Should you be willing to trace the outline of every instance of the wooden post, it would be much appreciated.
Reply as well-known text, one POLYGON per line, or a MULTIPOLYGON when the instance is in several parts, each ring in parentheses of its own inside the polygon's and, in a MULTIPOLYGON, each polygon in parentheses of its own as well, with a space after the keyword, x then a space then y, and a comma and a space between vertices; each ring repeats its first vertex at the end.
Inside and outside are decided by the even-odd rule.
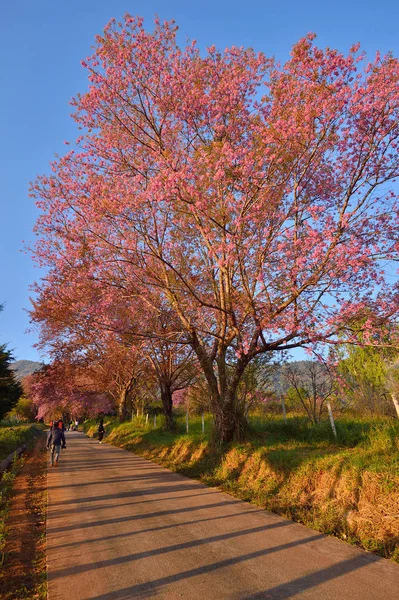
POLYGON ((189 431, 189 420, 188 409, 186 412, 186 433, 190 432, 189 431))
POLYGON ((204 435, 204 414, 202 414, 202 432, 204 435))
POLYGON ((149 415, 147 412, 146 417, 145 424, 147 427, 149 419, 149 415))
POLYGON ((333 432, 335 439, 337 439, 337 433, 336 429, 333 415, 331 405, 329 401, 327 401, 327 405, 330 421, 333 432))
POLYGON ((281 398, 282 406, 283 415, 284 423, 287 424, 286 410, 285 403, 283 395, 281 398))

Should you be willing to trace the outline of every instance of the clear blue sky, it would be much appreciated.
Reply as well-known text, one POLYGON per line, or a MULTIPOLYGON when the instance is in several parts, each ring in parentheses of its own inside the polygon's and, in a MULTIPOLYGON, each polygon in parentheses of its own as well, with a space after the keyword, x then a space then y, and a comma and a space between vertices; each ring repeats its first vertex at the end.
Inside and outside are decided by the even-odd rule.
POLYGON ((287 58, 292 44, 309 31, 317 32, 319 44, 346 50, 358 40, 371 56, 378 48, 383 52, 390 50, 399 56, 399 2, 392 0, 331 0, 324 2, 317 0, 287 0, 280 2, 269 0, 197 0, 145 0, 4 0, 1 7, 0 20, 0 160, 1 191, 0 230, 0 302, 6 305, 0 316, 0 343, 7 343, 17 359, 39 360, 40 356, 32 346, 36 340, 34 333, 26 334, 30 319, 25 311, 29 306, 29 285, 41 275, 32 265, 29 257, 21 251, 24 242, 33 239, 32 230, 37 214, 32 200, 28 198, 28 184, 37 174, 45 172, 54 154, 65 152, 64 140, 75 138, 76 131, 70 116, 69 98, 86 89, 85 74, 79 61, 88 55, 95 35, 100 32, 111 17, 120 17, 126 12, 144 17, 149 28, 155 13, 162 19, 175 19, 180 29, 180 38, 183 44, 186 38, 196 39, 201 49, 212 44, 222 48, 232 45, 251 46, 283 61, 287 58))

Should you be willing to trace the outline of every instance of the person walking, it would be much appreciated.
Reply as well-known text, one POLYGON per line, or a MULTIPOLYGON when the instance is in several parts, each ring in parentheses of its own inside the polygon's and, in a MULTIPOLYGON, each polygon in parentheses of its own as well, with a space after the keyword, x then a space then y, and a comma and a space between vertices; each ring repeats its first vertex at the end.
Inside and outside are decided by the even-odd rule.
POLYGON ((98 428, 98 435, 99 443, 102 443, 103 438, 105 431, 104 425, 103 423, 103 419, 101 419, 98 428))
POLYGON ((58 466, 58 462, 61 448, 66 448, 66 444, 64 432, 62 428, 63 427, 59 427, 58 422, 54 422, 53 426, 50 430, 47 440, 47 449, 50 449, 50 466, 58 466))

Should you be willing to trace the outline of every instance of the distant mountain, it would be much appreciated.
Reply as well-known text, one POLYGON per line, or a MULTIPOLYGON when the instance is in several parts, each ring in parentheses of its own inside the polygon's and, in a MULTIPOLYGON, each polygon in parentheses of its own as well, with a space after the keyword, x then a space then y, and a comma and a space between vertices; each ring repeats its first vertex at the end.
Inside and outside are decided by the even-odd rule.
POLYGON ((15 373, 17 379, 22 380, 26 376, 31 374, 39 370, 43 367, 43 363, 38 362, 29 360, 18 360, 10 365, 10 367, 15 373))
MULTIPOLYGON (((275 365, 266 366, 264 374, 264 381, 265 387, 269 389, 278 396, 285 395, 291 385, 284 374, 285 364, 277 364, 275 365)), ((309 378, 309 366, 315 361, 303 360, 298 360, 296 361, 290 361, 288 364, 296 370, 305 381, 309 378)))
MULTIPOLYGON (((284 365, 269 365, 271 366, 266 366, 263 381, 265 387, 269 389, 278 395, 286 393, 290 385, 284 376, 284 365)), ((20 360, 11 364, 10 367, 15 371, 16 377, 19 380, 41 369, 45 365, 43 363, 27 360, 20 360)), ((292 361, 290 364, 300 371, 304 375, 306 374, 307 368, 312 361, 302 360, 297 361, 292 361)))

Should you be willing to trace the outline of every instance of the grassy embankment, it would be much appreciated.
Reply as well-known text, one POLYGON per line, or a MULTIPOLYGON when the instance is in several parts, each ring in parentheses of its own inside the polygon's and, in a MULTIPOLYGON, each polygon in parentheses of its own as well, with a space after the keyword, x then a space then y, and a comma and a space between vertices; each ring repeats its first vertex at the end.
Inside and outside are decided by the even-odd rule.
POLYGON ((42 426, 38 424, 29 424, 9 426, 2 426, 0 422, 0 462, 19 447, 25 444, 30 445, 36 438, 42 426))
MULTIPOLYGON (((0 462, 23 445, 32 446, 37 438, 41 428, 41 426, 35 424, 17 425, 10 427, 0 425, 0 462)), ((11 468, 4 473, 0 480, 0 563, 3 562, 1 558, 5 543, 5 528, 11 494, 15 478, 23 462, 23 458, 15 459, 11 468)))
MULTIPOLYGON (((200 418, 190 419, 190 432, 186 434, 183 419, 178 420, 176 434, 167 433, 160 428, 152 429, 139 419, 121 425, 114 419, 105 419, 106 441, 141 455, 170 469, 224 490, 240 498, 321 531, 332 535, 399 562, 399 423, 391 420, 378 420, 342 419, 337 422, 338 440, 334 440, 329 424, 324 422, 317 427, 309 426, 304 418, 290 418, 285 425, 281 419, 267 420, 251 417, 252 430, 247 442, 230 444, 220 456, 212 449, 210 438, 211 421, 208 417, 203 435, 200 418)), ((85 431, 90 436, 96 435, 96 426, 92 420, 85 423, 85 431)))

